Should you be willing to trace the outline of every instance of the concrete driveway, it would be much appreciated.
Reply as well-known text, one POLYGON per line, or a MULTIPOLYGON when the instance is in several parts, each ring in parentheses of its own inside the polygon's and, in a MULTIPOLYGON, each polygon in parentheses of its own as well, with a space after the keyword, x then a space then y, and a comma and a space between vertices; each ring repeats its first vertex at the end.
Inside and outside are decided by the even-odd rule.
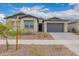
MULTIPOLYGON (((61 41, 66 40, 63 42, 67 43, 69 42, 69 41, 73 43, 79 43, 79 35, 77 35, 70 33, 50 33, 54 39, 59 40, 63 40, 61 41), (68 42, 67 42, 67 41, 68 41, 68 42)), ((65 47, 72 51, 76 54, 79 55, 79 44, 63 44, 65 47)))
POLYGON ((50 33, 54 39, 59 40, 79 40, 79 36, 71 33, 50 33))

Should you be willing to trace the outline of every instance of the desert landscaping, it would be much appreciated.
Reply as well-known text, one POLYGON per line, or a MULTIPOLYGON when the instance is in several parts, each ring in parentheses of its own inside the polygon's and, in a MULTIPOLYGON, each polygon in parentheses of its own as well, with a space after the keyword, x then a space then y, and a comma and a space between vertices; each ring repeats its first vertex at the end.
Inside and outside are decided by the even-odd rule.
MULTIPOLYGON (((36 40, 34 39, 39 40, 49 40, 47 39, 51 40, 55 40, 54 39, 49 33, 40 32, 36 32, 38 33, 26 33, 22 35, 19 35, 19 39, 24 40, 22 39, 27 40, 36 40)), ((16 36, 8 36, 8 39, 12 40, 10 39, 16 39, 16 36)), ((0 36, 0 39, 4 39, 5 41, 5 38, 0 36)))
POLYGON ((19 45, 19 49, 17 50, 15 49, 15 45, 11 45, 9 46, 9 50, 6 50, 6 49, 5 45, 0 45, 0 56, 77 56, 77 55, 65 47, 63 46, 65 45, 19 45))
POLYGON ((36 4, 28 3, 30 4, 24 3, 25 4, 16 3, 12 4, 8 3, 8 4, 3 3, 5 4, 0 4, 1 8, 1 13, 0 17, 1 15, 3 16, 5 16, 0 19, 0 56, 79 56, 79 16, 77 11, 76 13, 76 10, 74 6, 69 7, 67 6, 71 6, 68 4, 63 4, 63 5, 60 3, 56 4, 58 3, 51 4, 47 3, 41 4, 41 3, 36 4), (57 7, 60 5, 62 7, 57 7), (75 17, 73 19, 73 16, 77 16, 75 17), (69 8, 64 7, 66 6, 69 8), (52 9, 55 8, 54 10, 52 9), (71 13, 66 13, 69 12, 71 13), (60 10, 61 8, 61 12, 60 10), (69 16, 69 20, 68 18, 69 16), (45 6, 42 6, 43 5, 45 6), (72 10, 74 11, 71 11, 72 10))

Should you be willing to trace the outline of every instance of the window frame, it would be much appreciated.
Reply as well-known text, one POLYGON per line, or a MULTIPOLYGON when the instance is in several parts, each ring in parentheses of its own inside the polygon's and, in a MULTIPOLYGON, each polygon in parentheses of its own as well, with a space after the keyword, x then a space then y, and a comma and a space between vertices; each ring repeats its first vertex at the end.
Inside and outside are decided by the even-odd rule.
POLYGON ((33 29, 34 27, 34 20, 24 20, 24 28, 33 29), (31 28, 31 26, 32 26, 32 27, 31 28))

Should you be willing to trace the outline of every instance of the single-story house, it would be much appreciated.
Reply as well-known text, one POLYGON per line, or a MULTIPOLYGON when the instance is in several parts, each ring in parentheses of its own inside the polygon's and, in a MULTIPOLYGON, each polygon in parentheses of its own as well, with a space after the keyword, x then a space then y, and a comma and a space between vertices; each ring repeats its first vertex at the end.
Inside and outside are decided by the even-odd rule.
POLYGON ((71 20, 73 21, 69 21, 68 26, 68 31, 71 31, 73 29, 79 29, 79 20, 71 20))
POLYGON ((9 25, 8 20, 9 20, 13 23, 11 24, 15 30, 16 28, 16 22, 15 22, 18 15, 19 17, 19 22, 18 20, 19 24, 19 27, 22 29, 29 29, 35 32, 41 32, 39 31, 44 32, 67 32, 68 30, 68 20, 65 20, 55 17, 47 19, 39 18, 32 15, 27 15, 23 13, 19 13, 5 17, 6 20, 6 24, 9 25))

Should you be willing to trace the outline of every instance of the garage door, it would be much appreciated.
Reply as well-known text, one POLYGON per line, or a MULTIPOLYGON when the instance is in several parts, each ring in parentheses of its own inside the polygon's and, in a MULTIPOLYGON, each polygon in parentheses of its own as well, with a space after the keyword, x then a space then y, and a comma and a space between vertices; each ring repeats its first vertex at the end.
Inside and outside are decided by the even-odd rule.
POLYGON ((62 23, 47 23, 47 32, 64 32, 64 24, 62 23))

